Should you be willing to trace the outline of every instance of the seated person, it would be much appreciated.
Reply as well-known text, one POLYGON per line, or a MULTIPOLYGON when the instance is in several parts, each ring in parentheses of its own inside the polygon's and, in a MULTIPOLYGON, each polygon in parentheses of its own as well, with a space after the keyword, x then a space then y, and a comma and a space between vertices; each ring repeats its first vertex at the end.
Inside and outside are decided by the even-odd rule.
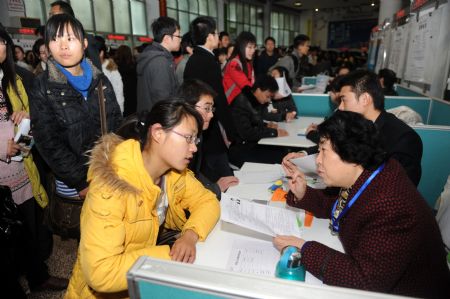
MULTIPOLYGON (((215 91, 208 85, 200 80, 192 79, 185 79, 178 92, 180 97, 185 99, 187 103, 191 104, 203 118, 203 130, 207 130, 214 113, 214 99, 216 95, 215 91)), ((189 169, 193 171, 197 179, 202 182, 205 187, 214 192, 220 200, 221 193, 226 191, 230 186, 237 185, 239 181, 235 176, 228 176, 227 173, 220 173, 220 169, 216 169, 217 175, 220 178, 214 183, 211 178, 208 177, 202 173, 202 157, 203 138, 200 136, 200 142, 197 146, 198 149, 188 167, 189 169)), ((228 164, 229 162, 226 155, 219 157, 224 157, 225 161, 221 164, 228 164)))
MULTIPOLYGON (((287 121, 293 120, 297 114, 297 108, 294 102, 291 92, 292 86, 292 82, 286 74, 288 73, 287 69, 281 66, 277 66, 272 69, 270 73, 271 76, 276 79, 279 78, 284 78, 289 88, 288 91, 289 95, 284 97, 280 95, 280 91, 276 94, 271 102, 275 111, 269 111, 273 113, 280 114, 278 121, 286 120, 287 121)), ((279 87, 280 90, 280 84, 279 87)))
MULTIPOLYGON (((370 71, 364 70, 354 71, 340 79, 340 94, 339 92, 340 103, 338 109, 344 111, 351 111, 360 113, 367 119, 375 123, 380 133, 381 143, 388 156, 394 158, 403 166, 412 182, 417 186, 421 177, 421 162, 423 147, 421 138, 414 130, 392 114, 385 111, 384 106, 384 95, 376 74, 370 71)), ((290 153, 282 160, 285 161, 305 155, 305 153, 290 153)), ((317 147, 313 147, 306 150, 309 155, 317 152, 317 147)))
POLYGON ((119 131, 121 136, 113 134, 105 135, 92 151, 88 176, 90 184, 81 215, 81 237, 77 259, 66 295, 67 298, 99 298, 105 295, 126 295, 127 286, 126 273, 139 256, 144 255, 193 264, 196 256, 196 243, 205 239, 219 219, 220 207, 215 195, 204 187, 186 167, 197 149, 198 134, 202 127, 202 118, 192 106, 179 100, 157 102, 150 113, 142 113, 140 119, 129 120, 119 131), (179 231, 181 235, 171 246, 158 244, 158 238, 168 230, 179 231))
POLYGON ((330 218, 330 229, 333 234, 337 234, 343 246, 344 252, 339 252, 320 243, 291 236, 278 236, 274 238, 274 245, 280 250, 287 246, 296 246, 301 253, 301 261, 307 271, 329 285, 417 297, 436 298, 450 298, 450 275, 442 238, 431 209, 410 180, 401 165, 394 159, 386 158, 375 125, 360 114, 352 112, 338 111, 318 126, 320 138, 320 150, 316 160, 319 174, 327 186, 341 187, 338 199, 334 196, 328 196, 325 190, 313 189, 307 186, 305 175, 294 165, 290 163, 282 164, 287 175, 293 177, 288 182, 290 190, 287 196, 287 204, 299 208, 312 212, 317 218, 330 218))
POLYGON ((395 89, 394 86, 397 80, 396 73, 393 71, 389 69, 386 68, 384 69, 379 70, 378 76, 380 84, 383 89, 383 92, 385 96, 398 96, 398 94, 395 89))
POLYGON ((279 128, 277 124, 264 122, 263 117, 263 111, 270 100, 278 89, 278 86, 275 79, 267 75, 263 75, 257 79, 252 88, 245 88, 234 100, 230 105, 232 117, 237 133, 236 141, 230 146, 229 151, 230 162, 239 167, 245 162, 278 163, 287 152, 286 148, 271 146, 258 145, 258 142, 261 138, 283 136, 289 135, 286 130, 279 128))

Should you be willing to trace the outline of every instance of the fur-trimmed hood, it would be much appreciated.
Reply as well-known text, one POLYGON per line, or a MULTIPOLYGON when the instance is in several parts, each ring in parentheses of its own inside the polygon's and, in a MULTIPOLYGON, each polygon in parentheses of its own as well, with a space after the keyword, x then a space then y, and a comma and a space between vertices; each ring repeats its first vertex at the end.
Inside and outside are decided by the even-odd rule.
POLYGON ((114 192, 129 193, 139 194, 142 191, 136 186, 134 186, 127 181, 118 174, 118 169, 128 165, 128 169, 134 164, 136 164, 135 158, 136 154, 136 147, 139 147, 139 143, 134 140, 125 140, 112 132, 100 138, 98 142, 90 152, 89 168, 88 175, 88 182, 91 182, 95 179, 97 185, 106 186, 114 192), (121 154, 128 151, 131 151, 126 155, 121 154), (119 148, 118 153, 115 151, 119 148))
MULTIPOLYGON (((57 67, 54 58, 50 57, 47 62, 48 76, 50 82, 54 82, 66 84, 68 83, 67 78, 57 67)), ((93 81, 97 79, 100 74, 102 74, 102 71, 98 69, 98 68, 94 66, 90 59, 86 58, 88 59, 86 59, 92 70, 93 77, 93 81)))

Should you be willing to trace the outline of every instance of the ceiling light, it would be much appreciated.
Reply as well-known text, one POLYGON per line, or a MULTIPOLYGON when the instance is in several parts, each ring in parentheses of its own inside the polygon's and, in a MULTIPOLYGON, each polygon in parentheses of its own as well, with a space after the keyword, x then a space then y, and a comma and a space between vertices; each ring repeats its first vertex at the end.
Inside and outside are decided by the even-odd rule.
POLYGON ((319 8, 315 8, 315 12, 318 12, 319 10, 319 8))
POLYGON ((373 2, 372 1, 371 6, 375 6, 375 3, 373 2))
POLYGON ((302 6, 302 3, 299 1, 295 1, 294 4, 294 6, 298 7, 302 6))

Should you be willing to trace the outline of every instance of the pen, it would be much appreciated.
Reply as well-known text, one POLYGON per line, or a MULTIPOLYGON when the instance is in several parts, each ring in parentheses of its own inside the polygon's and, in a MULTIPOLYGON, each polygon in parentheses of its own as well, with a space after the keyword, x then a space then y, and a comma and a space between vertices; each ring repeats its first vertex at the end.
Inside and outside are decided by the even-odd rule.
POLYGON ((293 179, 292 176, 284 176, 285 179, 292 180, 293 179))

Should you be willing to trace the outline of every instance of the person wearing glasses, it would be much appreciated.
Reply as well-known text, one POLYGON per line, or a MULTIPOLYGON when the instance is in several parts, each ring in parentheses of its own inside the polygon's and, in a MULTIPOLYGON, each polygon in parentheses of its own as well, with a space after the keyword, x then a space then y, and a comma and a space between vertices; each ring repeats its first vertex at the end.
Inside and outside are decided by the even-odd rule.
POLYGON ((99 144, 94 147, 90 159, 89 176, 90 188, 85 201, 81 215, 81 236, 77 259, 65 298, 94 298, 112 297, 126 294, 127 286, 126 273, 136 260, 143 255, 186 263, 193 263, 196 257, 196 243, 205 239, 218 221, 220 214, 220 207, 215 195, 204 187, 187 167, 197 149, 198 137, 203 125, 202 117, 193 106, 182 100, 172 98, 156 103, 150 113, 144 112, 127 119, 117 133, 104 136, 99 144), (161 245, 161 237, 166 230, 179 231, 180 236, 171 246, 161 245))
POLYGON ((145 49, 139 56, 137 60, 137 111, 151 110, 154 104, 161 100, 165 99, 176 94, 179 84, 177 80, 175 71, 176 66, 171 52, 179 51, 182 37, 180 34, 180 26, 177 21, 169 17, 160 17, 151 24, 154 39, 153 43, 145 48, 145 49))
POLYGON ((287 196, 287 205, 311 211, 317 218, 330 218, 330 230, 332 234, 337 234, 345 252, 340 252, 314 240, 306 240, 291 236, 278 236, 274 238, 274 245, 280 250, 289 245, 296 246, 301 253, 301 260, 307 271, 329 285, 424 298, 450 298, 450 273, 447 264, 443 241, 433 213, 401 165, 397 160, 386 155, 376 125, 359 113, 347 111, 338 111, 318 126, 318 132, 320 137, 319 152, 316 161, 318 172, 327 186, 340 188, 339 196, 333 196, 328 191, 307 187, 305 175, 293 164, 282 162, 286 174, 292 178, 288 182, 290 190, 287 196))
MULTIPOLYGON (((202 81, 194 79, 186 79, 180 87, 179 92, 179 96, 185 99, 187 103, 192 104, 202 117, 203 119, 203 131, 208 129, 215 112, 214 101, 216 94, 214 90, 208 85, 202 81)), ((221 174, 218 170, 218 179, 212 180, 204 174, 203 145, 203 137, 198 146, 198 150, 193 159, 189 165, 189 168, 194 172, 197 179, 202 182, 204 186, 216 194, 217 198, 221 199, 221 193, 226 191, 231 186, 237 185, 239 181, 237 177, 230 175, 221 174)), ((228 163, 228 159, 225 159, 222 164, 228 163)))

